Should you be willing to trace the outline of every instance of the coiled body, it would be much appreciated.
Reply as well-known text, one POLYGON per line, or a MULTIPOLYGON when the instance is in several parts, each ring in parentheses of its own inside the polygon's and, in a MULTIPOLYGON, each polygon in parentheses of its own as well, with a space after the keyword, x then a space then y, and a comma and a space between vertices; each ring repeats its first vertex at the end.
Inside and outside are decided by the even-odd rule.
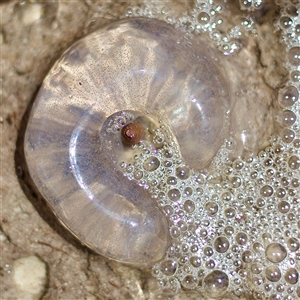
MULTIPOLYGON (((142 265, 153 265, 153 274, 165 291, 178 292, 181 288, 194 289, 213 297, 219 297, 229 291, 238 293, 256 291, 267 284, 270 294, 277 289, 290 290, 295 296, 298 291, 294 288, 299 279, 298 268, 293 260, 299 248, 299 223, 296 219, 297 207, 286 202, 272 203, 275 184, 270 176, 265 180, 261 160, 238 160, 224 173, 207 178, 200 170, 208 166, 228 136, 230 99, 224 74, 215 64, 216 58, 202 45, 186 37, 169 25, 156 20, 138 18, 120 21, 97 31, 74 44, 55 65, 45 80, 35 102, 28 126, 25 141, 25 152, 32 178, 62 223, 84 243, 104 256, 127 263, 142 265), (278 221, 287 211, 289 220, 278 221)), ((264 153, 264 160, 276 161, 277 172, 286 167, 275 157, 285 151, 281 146, 274 146, 277 151, 264 153)), ((288 168, 299 168, 298 161, 294 159, 288 168)), ((292 183, 295 189, 300 186, 296 178, 292 183)))
POLYGON ((26 157, 32 177, 41 192, 64 225, 70 229, 82 242, 103 255, 126 262, 137 264, 151 263, 162 258, 169 242, 167 222, 163 214, 145 192, 133 187, 132 183, 123 179, 122 174, 117 172, 107 157, 108 152, 117 154, 118 150, 113 148, 109 150, 101 148, 100 131, 107 117, 121 110, 133 110, 145 114, 151 112, 172 127, 188 161, 194 165, 203 166, 209 162, 222 143, 225 130, 224 125, 228 108, 228 94, 224 79, 199 44, 191 45, 179 31, 160 21, 144 19, 132 19, 113 24, 86 37, 72 46, 53 67, 43 84, 35 102, 28 126, 25 147, 26 157))

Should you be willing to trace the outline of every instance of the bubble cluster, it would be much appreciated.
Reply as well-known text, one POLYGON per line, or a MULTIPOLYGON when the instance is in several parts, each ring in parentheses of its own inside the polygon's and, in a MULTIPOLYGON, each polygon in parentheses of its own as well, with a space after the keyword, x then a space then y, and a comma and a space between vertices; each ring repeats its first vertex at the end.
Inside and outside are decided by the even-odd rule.
MULTIPOLYGON (((274 139, 273 145, 260 152, 259 156, 246 159, 238 159, 228 166, 216 177, 208 176, 185 165, 178 146, 174 140, 166 140, 159 149, 142 143, 135 147, 135 162, 131 166, 132 170, 128 172, 129 163, 125 161, 120 162, 123 174, 130 180, 135 180, 138 185, 145 188, 165 213, 168 220, 172 243, 168 250, 165 258, 154 266, 153 273, 162 288, 166 291, 178 292, 182 288, 188 290, 192 289, 218 298, 228 291, 239 295, 251 291, 266 297, 287 292, 291 297, 296 295, 295 285, 298 283, 299 271, 297 267, 300 256, 299 245, 299 228, 297 224, 300 217, 298 206, 300 201, 297 197, 299 193, 299 174, 291 173, 295 168, 298 160, 294 158, 296 153, 290 154, 291 148, 278 139, 274 139), (143 177, 132 178, 132 173, 144 174, 143 177), (288 164, 281 160, 281 156, 287 157, 288 164), (266 172, 272 175, 266 177, 266 172)), ((156 129, 162 136, 171 137, 169 129, 160 122, 160 127, 156 129)))
MULTIPOLYGON (((225 34, 221 27, 225 20, 221 16, 223 8, 219 3, 204 1, 197 1, 197 5, 188 13, 185 12, 177 17, 172 16, 163 4, 155 2, 155 4, 150 2, 143 7, 130 7, 125 16, 128 17, 133 17, 142 16, 160 19, 166 21, 171 24, 176 24, 176 26, 180 27, 188 34, 197 35, 203 33, 208 33, 211 39, 215 44, 217 48, 221 50, 226 55, 231 54, 240 49, 239 39, 243 30, 253 30, 253 21, 248 18, 244 18, 238 25, 234 26, 225 34)), ((257 3, 262 1, 256 1, 255 5, 256 9, 261 6, 257 3)))
MULTIPOLYGON (((190 166, 186 165, 175 140, 165 141, 160 149, 149 149, 142 144, 139 145, 140 153, 136 155, 133 167, 135 173, 144 174, 142 178, 134 178, 138 185, 147 189, 153 199, 164 212, 168 220, 170 234, 172 241, 164 259, 153 267, 152 274, 156 277, 160 287, 166 292, 176 293, 181 290, 196 290, 205 295, 217 298, 229 292, 239 296, 250 293, 256 299, 300 299, 299 277, 300 269, 300 198, 300 172, 299 95, 299 30, 300 26, 297 9, 287 1, 278 2, 283 12, 275 24, 276 28, 281 31, 283 39, 287 46, 287 57, 286 66, 290 71, 290 80, 279 90, 277 102, 280 108, 276 120, 280 129, 280 135, 270 137, 270 145, 264 149, 256 156, 240 158, 230 162, 231 140, 221 149, 209 173, 195 170, 190 166), (156 166, 149 169, 149 165, 156 166)), ((194 32, 208 32, 214 42, 218 35, 216 29, 223 21, 218 16, 223 9, 212 1, 210 4, 201 2, 193 12, 194 24, 188 16, 182 16, 180 22, 190 21, 190 30, 194 32)), ((240 9, 250 11, 262 9, 264 1, 246 1, 240 0, 240 9)), ((243 19, 241 28, 253 29, 251 19, 243 19)), ((167 127, 162 125, 158 130, 162 136, 172 136, 167 127)), ((131 178, 126 169, 126 162, 122 161, 124 176, 131 178)), ((230 40, 223 36, 222 43, 230 40)), ((237 49, 236 45, 228 49, 237 49)))

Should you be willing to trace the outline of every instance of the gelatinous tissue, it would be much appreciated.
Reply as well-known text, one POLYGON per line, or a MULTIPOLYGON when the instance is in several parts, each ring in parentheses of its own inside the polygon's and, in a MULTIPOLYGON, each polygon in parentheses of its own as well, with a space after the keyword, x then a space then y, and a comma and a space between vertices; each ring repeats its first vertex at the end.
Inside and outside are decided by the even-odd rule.
MULTIPOLYGON (((300 165, 299 151, 290 156, 286 166, 279 158, 288 150, 278 139, 257 157, 239 158, 231 163, 227 156, 230 151, 229 129, 232 118, 230 111, 231 106, 230 83, 217 55, 204 44, 188 37, 175 27, 159 20, 143 18, 131 18, 111 24, 83 38, 68 49, 53 67, 43 83, 32 109, 25 138, 25 153, 30 173, 39 190, 62 223, 87 246, 108 258, 127 263, 152 267, 152 272, 163 291, 175 293, 183 289, 195 290, 212 297, 219 297, 228 292, 234 292, 238 295, 248 292, 270 296, 288 294, 299 298, 299 232, 300 226, 297 193, 299 189, 299 176, 275 176, 282 172, 298 172, 300 165)), ((284 110, 282 124, 286 127, 294 125, 297 117, 291 110, 284 110), (296 116, 292 124, 291 112, 296 116)), ((282 95, 280 105, 290 107, 296 103, 296 99, 282 95)), ((293 92, 293 86, 283 93, 293 92)))

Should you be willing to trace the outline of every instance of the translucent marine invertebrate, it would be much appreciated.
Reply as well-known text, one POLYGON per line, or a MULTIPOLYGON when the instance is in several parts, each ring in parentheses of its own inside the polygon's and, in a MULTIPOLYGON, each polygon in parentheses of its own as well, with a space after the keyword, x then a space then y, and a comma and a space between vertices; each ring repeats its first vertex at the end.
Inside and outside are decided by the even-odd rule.
MULTIPOLYGON (((218 297, 229 291, 240 295, 244 292, 253 292, 256 298, 267 297, 275 298, 279 295, 298 297, 299 268, 297 264, 299 227, 296 193, 299 187, 299 181, 297 175, 293 178, 293 182, 283 175, 299 169, 298 159, 299 153, 295 151, 290 155, 290 148, 282 145, 280 140, 275 140, 271 147, 260 153, 258 158, 238 159, 217 177, 208 178, 197 170, 206 165, 217 150, 200 152, 198 147, 204 141, 209 141, 209 149, 218 149, 222 143, 215 148, 214 139, 218 136, 214 126, 203 127, 214 130, 207 135, 205 130, 197 133, 192 125, 201 120, 199 110, 211 122, 213 116, 217 116, 217 124, 225 125, 225 129, 222 133, 226 134, 226 116, 229 100, 224 99, 215 106, 211 102, 206 111, 204 106, 197 107, 197 97, 192 97, 193 101, 187 102, 185 97, 176 97, 173 86, 164 85, 165 90, 153 94, 165 100, 164 96, 170 92, 172 96, 167 104, 184 103, 183 109, 190 106, 184 113, 193 113, 193 109, 198 109, 188 132, 187 125, 176 127, 180 118, 175 118, 163 105, 152 107, 154 97, 148 98, 143 83, 148 82, 143 74, 150 68, 141 68, 136 72, 142 79, 136 86, 132 84, 131 75, 124 82, 122 76, 118 76, 118 97, 109 98, 115 92, 113 88, 106 92, 104 88, 101 96, 108 99, 110 105, 116 104, 110 112, 103 116, 97 116, 99 95, 89 88, 93 82, 99 83, 94 72, 90 81, 84 82, 83 77, 77 82, 75 77, 71 78, 68 85, 72 90, 65 93, 72 99, 78 90, 82 98, 76 101, 82 106, 80 111, 77 106, 72 112, 77 114, 77 129, 72 133, 69 148, 71 167, 77 182, 90 198, 94 199, 92 166, 99 157, 115 174, 108 179, 121 184, 122 174, 129 179, 123 184, 131 191, 138 191, 134 188, 139 186, 144 188, 145 211, 148 212, 148 204, 155 203, 159 205, 168 221, 170 237, 162 231, 161 235, 166 243, 158 255, 151 259, 143 257, 142 263, 158 261, 153 268, 153 273, 164 290, 176 292, 182 289, 194 289, 211 296, 218 297), (133 142, 126 145, 122 139, 126 130, 126 125, 139 123, 145 133, 138 139, 140 143, 133 142), (134 106, 122 106, 124 91, 128 95, 124 104, 134 103, 134 106), (282 163, 281 155, 289 156, 288 164, 282 163), (88 109, 83 109, 83 97, 85 103, 91 104, 88 109), (81 140, 86 148, 76 147, 81 140), (194 156, 200 153, 206 158, 198 157, 193 161, 194 156), (95 128, 98 135, 89 134, 95 128), (187 148, 185 141, 192 142, 187 148), (220 114, 217 109, 219 105, 222 109, 220 114), (201 137, 200 143, 194 137, 201 137), (100 151, 104 155, 96 157, 100 151), (98 139, 94 148, 93 141, 98 139), (87 155, 89 148, 94 149, 87 155), (140 100, 152 99, 144 102, 140 100)), ((176 40, 167 55, 155 56, 150 63, 173 59, 171 54, 178 50, 181 54, 192 48, 182 40, 176 40)), ((214 96, 214 92, 201 94, 201 79, 196 85, 190 84, 189 76, 182 76, 177 83, 185 82, 186 91, 198 89, 199 95, 214 96)), ((190 55, 183 60, 180 54, 174 65, 165 66, 171 76, 163 76, 162 82, 169 83, 166 79, 175 77, 173 71, 178 69, 177 61, 189 62, 190 55)), ((154 39, 162 36, 158 28, 151 24, 154 35, 139 23, 140 28, 147 36, 147 45, 151 35, 154 39)), ((121 52, 123 64, 131 67, 134 63, 127 51, 121 52)), ((104 175, 98 178, 100 182, 109 176, 109 172, 102 169, 104 175)), ((290 128, 298 121, 294 118, 293 124, 284 122, 283 127, 290 128)), ((125 261, 122 256, 118 253, 113 258, 125 261)), ((60 75, 71 65, 68 61, 60 75)), ((151 77, 151 83, 157 83, 157 77, 151 77)), ((160 50, 159 46, 153 42, 154 50, 160 50)), ((88 55, 82 60, 83 64, 90 59, 88 55)), ((125 50, 130 46, 126 43, 121 43, 125 50)), ((140 203, 137 199, 131 202, 134 206, 140 203)), ((219 70, 212 65, 207 70, 219 70)), ((288 102, 292 107, 297 101, 295 96, 292 104, 288 102)), ((194 68, 190 65, 190 72, 183 74, 191 74, 194 68)), ((57 80, 53 80, 54 86, 58 87, 57 80)), ((78 217, 77 210, 73 210, 74 216, 78 217)), ((174 112, 181 112, 178 105, 174 112)), ((81 58, 79 52, 73 58, 81 58)), ((141 263, 133 259, 127 262, 141 263)), ((205 75, 203 80, 213 77, 205 75)), ((160 223, 154 230, 162 228, 160 223)), ((221 76, 217 82, 224 82, 221 76)), ((284 120, 289 119, 290 114, 285 116, 284 120)), ((112 257, 112 251, 105 255, 112 257)), ((150 255, 153 248, 148 247, 150 255)), ((133 137, 137 131, 133 129, 133 137)), ((140 47, 138 53, 143 53, 140 47)), ((168 25, 167 29, 173 31, 168 25)))
MULTIPOLYGON (((93 33, 79 41, 66 51, 47 76, 41 88, 33 107, 26 134, 25 149, 26 157, 32 178, 62 223, 74 233, 82 242, 103 255, 121 261, 136 264, 148 264, 161 260, 169 244, 169 232, 166 218, 155 202, 142 190, 135 187, 134 183, 124 180, 122 173, 117 171, 108 156, 118 160, 128 153, 125 149, 143 139, 147 128, 156 146, 166 141, 166 137, 155 132, 160 116, 173 128, 187 162, 199 167, 206 165, 211 159, 223 142, 227 129, 226 122, 229 105, 228 93, 224 78, 204 47, 197 43, 192 44, 184 35, 171 26, 158 20, 142 19, 131 19, 112 24, 93 33), (105 136, 109 131, 122 133, 119 140, 107 140, 105 136), (148 112, 153 112, 155 120, 147 118, 148 112), (196 57, 199 64, 193 65, 196 57), (126 109, 137 112, 126 113, 126 109)), ((154 162, 148 162, 148 171, 155 167, 154 162)))

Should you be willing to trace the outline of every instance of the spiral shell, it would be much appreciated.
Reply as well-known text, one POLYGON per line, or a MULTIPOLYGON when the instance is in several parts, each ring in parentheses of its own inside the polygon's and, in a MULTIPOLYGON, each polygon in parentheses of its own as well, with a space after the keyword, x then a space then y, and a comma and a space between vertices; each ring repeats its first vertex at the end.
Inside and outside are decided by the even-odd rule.
MULTIPOLYGON (((147 131, 163 123, 168 125, 187 164, 199 169, 207 165, 223 143, 227 132, 227 115, 229 108, 229 95, 226 82, 221 71, 213 61, 214 57, 204 46, 187 38, 178 30, 163 22, 151 19, 133 18, 112 24, 93 33, 78 41, 63 54, 53 67, 45 79, 34 103, 25 137, 25 154, 31 175, 40 192, 45 198, 61 222, 86 245, 104 256, 127 263, 138 264, 151 264, 162 259, 170 242, 168 226, 165 216, 146 192, 136 187, 135 183, 125 179, 115 163, 122 161, 122 155, 126 155, 126 146, 119 141, 109 147, 110 140, 106 140, 107 120, 113 116, 117 116, 116 122, 109 125, 111 131, 120 131, 128 122, 124 116, 128 112, 135 118, 149 119, 147 131)), ((144 138, 142 133, 139 140, 144 138)))

